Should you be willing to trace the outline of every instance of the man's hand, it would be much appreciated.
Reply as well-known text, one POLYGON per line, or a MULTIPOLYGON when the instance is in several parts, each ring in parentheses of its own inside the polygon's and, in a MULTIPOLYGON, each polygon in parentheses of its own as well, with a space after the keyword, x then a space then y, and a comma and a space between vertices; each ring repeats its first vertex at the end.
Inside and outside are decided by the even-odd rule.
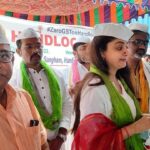
POLYGON ((41 150, 49 150, 49 145, 47 141, 46 143, 42 145, 41 150))
POLYGON ((49 149, 52 150, 60 150, 61 147, 64 141, 63 142, 63 138, 62 140, 61 138, 57 136, 56 138, 50 141, 48 141, 49 145, 49 149))

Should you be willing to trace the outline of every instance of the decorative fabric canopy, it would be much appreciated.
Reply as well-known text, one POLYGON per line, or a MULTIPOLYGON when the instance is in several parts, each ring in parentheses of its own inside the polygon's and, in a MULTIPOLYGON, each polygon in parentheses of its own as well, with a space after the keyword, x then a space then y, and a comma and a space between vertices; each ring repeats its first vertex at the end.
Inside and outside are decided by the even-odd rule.
MULTIPOLYGON (((133 18, 132 18, 129 23, 129 21, 125 21, 124 24, 127 25, 130 23, 135 23, 139 22, 137 23, 147 24, 149 27, 149 31, 148 31, 150 35, 150 15, 146 14, 145 15, 141 17, 140 15, 137 19, 133 18)), ((150 43, 149 42, 149 44, 150 44, 150 43)))
MULTIPOLYGON (((119 3, 117 2, 128 3, 138 5, 146 6, 150 6, 150 1, 148 0, 101 0, 98 2, 102 3, 106 2, 110 3, 108 2, 116 2, 119 3)), ((97 0, 92 0, 94 4, 95 2, 96 4, 97 0)))
POLYGON ((67 24, 76 25, 93 26, 98 23, 111 22, 115 22, 119 23, 124 22, 145 14, 150 14, 150 0, 113 0, 115 1, 109 0, 54 0, 56 1, 48 0, 38 0, 40 1, 31 0, 27 2, 22 0, 9 1, 2 0, 4 1, 0 1, 0 15, 4 15, 18 18, 36 21, 38 21, 50 23, 67 24))
POLYGON ((83 12, 90 9, 95 7, 98 6, 99 2, 93 3, 92 0, 11 0, 7 1, 5 0, 1 0, 0 3, 0 8, 3 10, 8 10, 12 12, 27 14, 38 16, 42 15, 43 16, 61 15, 66 15, 75 14, 79 12, 83 12))

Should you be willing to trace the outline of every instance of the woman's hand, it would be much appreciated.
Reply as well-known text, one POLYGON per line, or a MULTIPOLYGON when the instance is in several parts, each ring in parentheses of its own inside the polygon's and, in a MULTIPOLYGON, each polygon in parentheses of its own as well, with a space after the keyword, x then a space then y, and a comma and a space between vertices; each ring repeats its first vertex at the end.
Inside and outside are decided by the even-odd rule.
POLYGON ((121 129, 127 128, 124 130, 123 131, 123 136, 125 131, 126 133, 126 131, 129 132, 125 135, 127 136, 128 133, 128 137, 129 136, 133 136, 132 135, 146 131, 150 129, 150 114, 143 114, 142 118, 141 118, 135 122, 121 129))

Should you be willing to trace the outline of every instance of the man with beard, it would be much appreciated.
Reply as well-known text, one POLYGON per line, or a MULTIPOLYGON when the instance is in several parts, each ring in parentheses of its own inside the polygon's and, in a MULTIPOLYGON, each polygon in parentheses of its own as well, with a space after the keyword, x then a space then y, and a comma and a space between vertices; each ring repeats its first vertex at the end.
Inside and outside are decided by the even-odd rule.
POLYGON ((76 84, 80 82, 79 81, 83 79, 86 74, 87 74, 90 67, 89 56, 88 57, 90 40, 88 37, 78 37, 76 41, 73 46, 73 54, 75 58, 71 66, 69 73, 69 92, 71 96, 74 92, 74 90, 73 89, 76 84))
MULTIPOLYGON (((128 65, 130 69, 131 73, 131 79, 132 85, 134 89, 135 94, 138 99, 140 103, 141 111, 144 113, 148 113, 150 110, 149 105, 150 107, 149 99, 150 101, 150 72, 148 71, 150 68, 148 68, 147 68, 147 64, 146 60, 145 62, 142 61, 142 57, 146 54, 148 46, 149 39, 148 26, 143 24, 135 23, 134 24, 130 24, 128 27, 134 32, 134 34, 130 39, 127 46, 128 48, 128 65)), ((148 66, 149 67, 149 64, 148 66)))
POLYGON ((42 123, 39 115, 35 107, 29 94, 23 90, 19 90, 15 89, 10 85, 8 83, 12 75, 13 66, 14 62, 14 52, 11 51, 10 45, 8 40, 4 32, 4 30, 0 25, 0 140, 1 149, 6 150, 47 150, 49 149, 47 141, 47 136, 46 131, 42 123))
POLYGON ((55 150, 64 149, 64 144, 62 143, 66 140, 67 130, 70 125, 70 121, 72 108, 72 104, 69 98, 69 96, 66 92, 65 85, 62 77, 53 70, 45 61, 41 60, 43 52, 41 40, 40 35, 36 31, 30 28, 24 30, 18 35, 16 43, 17 45, 17 53, 22 57, 23 61, 21 62, 20 69, 16 71, 11 81, 14 86, 20 87, 28 91, 30 94, 36 107, 40 114, 42 120, 47 130, 49 146, 51 150, 55 150))

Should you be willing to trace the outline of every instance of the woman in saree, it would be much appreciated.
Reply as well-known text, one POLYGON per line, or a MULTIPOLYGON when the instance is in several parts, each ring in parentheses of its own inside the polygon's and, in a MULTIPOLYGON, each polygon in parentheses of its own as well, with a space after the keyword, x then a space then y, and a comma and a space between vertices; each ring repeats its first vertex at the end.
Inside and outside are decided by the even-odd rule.
POLYGON ((94 27, 94 36, 93 40, 91 44, 91 62, 90 73, 82 80, 78 89, 77 95, 75 97, 75 121, 73 131, 75 135, 74 140, 72 144, 72 150, 142 150, 146 149, 139 134, 150 129, 150 114, 142 115, 139 106, 138 102, 133 93, 133 89, 131 85, 130 78, 130 73, 127 64, 127 58, 128 52, 126 48, 127 42, 133 34, 128 28, 120 24, 107 23, 105 24, 99 24, 94 27))

